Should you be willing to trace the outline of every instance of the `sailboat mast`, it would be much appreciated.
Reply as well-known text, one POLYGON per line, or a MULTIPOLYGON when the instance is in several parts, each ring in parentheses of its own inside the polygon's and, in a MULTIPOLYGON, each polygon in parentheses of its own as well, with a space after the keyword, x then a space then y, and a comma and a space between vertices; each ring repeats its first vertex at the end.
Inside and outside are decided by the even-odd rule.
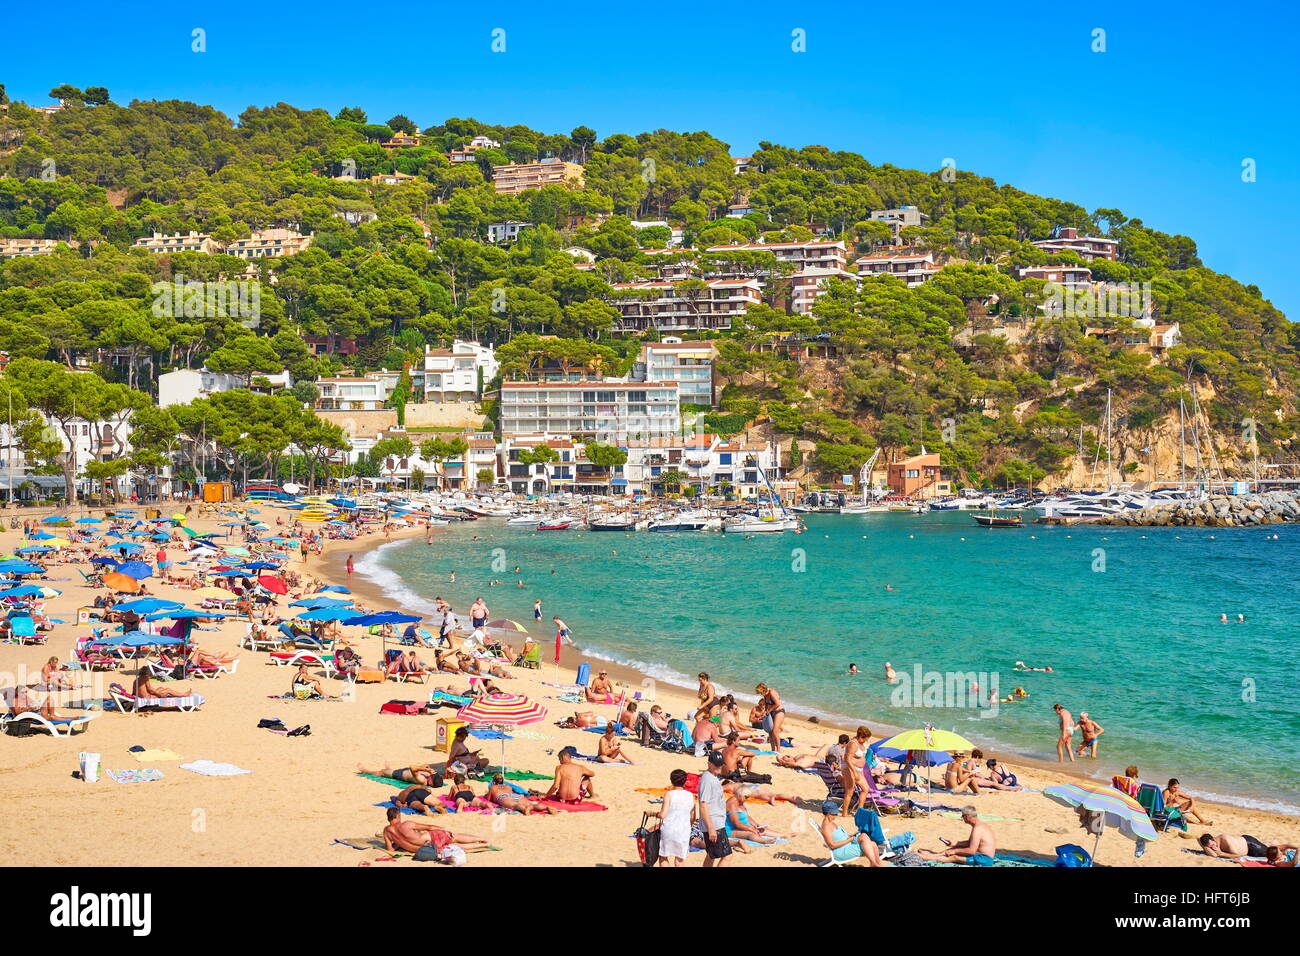
POLYGON ((1112 427, 1111 423, 1112 415, 1112 393, 1109 387, 1107 393, 1106 418, 1106 457, 1107 465, 1106 472, 1107 490, 1112 486, 1112 479, 1111 464, 1112 456, 1111 447, 1112 427))

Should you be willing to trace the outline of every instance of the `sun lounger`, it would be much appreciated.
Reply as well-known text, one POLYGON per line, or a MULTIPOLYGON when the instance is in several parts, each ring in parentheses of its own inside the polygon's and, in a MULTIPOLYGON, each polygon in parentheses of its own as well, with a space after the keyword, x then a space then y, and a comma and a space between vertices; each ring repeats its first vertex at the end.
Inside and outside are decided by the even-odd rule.
POLYGON ((29 616, 21 615, 9 619, 10 629, 9 641, 12 643, 40 645, 46 644, 46 636, 37 633, 35 620, 29 616))
POLYGON ((184 697, 167 698, 137 697, 118 684, 111 684, 110 694, 115 703, 123 713, 138 713, 144 709, 172 709, 184 712, 194 712, 206 701, 200 694, 191 694, 184 697))
POLYGON ((1157 831, 1165 831, 1171 825, 1184 831, 1188 829, 1187 819, 1179 808, 1166 808, 1162 791, 1154 784, 1141 784, 1135 798, 1147 813, 1157 831))
POLYGON ((186 669, 187 676, 204 679, 214 679, 224 674, 232 675, 236 673, 240 658, 229 662, 221 662, 214 664, 189 664, 186 669))
POLYGON ((36 711, 27 711, 22 713, 6 715, 0 718, 0 727, 7 733, 10 727, 20 723, 36 726, 45 730, 53 737, 70 737, 78 731, 84 732, 88 723, 96 715, 87 715, 75 717, 50 719, 36 711))
POLYGON ((273 652, 269 655, 273 664, 284 666, 296 666, 300 664, 305 664, 312 666, 326 667, 329 657, 305 651, 295 651, 293 652, 273 652))

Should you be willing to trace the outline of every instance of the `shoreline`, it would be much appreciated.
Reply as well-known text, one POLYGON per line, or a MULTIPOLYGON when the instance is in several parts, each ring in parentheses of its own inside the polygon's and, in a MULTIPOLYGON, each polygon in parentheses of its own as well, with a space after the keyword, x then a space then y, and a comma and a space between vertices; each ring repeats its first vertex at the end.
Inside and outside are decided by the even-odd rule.
MULTIPOLYGON (((802 738, 828 732, 853 734, 859 726, 868 725, 877 741, 907 729, 871 715, 855 719, 799 700, 786 702, 795 711, 815 710, 819 713, 801 716, 789 712, 783 729, 801 731, 802 738)), ((575 645, 562 648, 559 671, 573 673, 584 660, 593 663, 593 674, 603 667, 614 682, 635 689, 663 685, 677 696, 694 699, 694 686, 663 677, 652 677, 629 663, 611 660, 575 645)), ((1063 764, 1001 744, 975 744, 987 753, 1043 774, 1058 774, 1067 781, 1109 782, 1109 777, 1099 771, 1091 774, 1080 765, 1086 761, 1099 767, 1110 766, 1110 756, 1099 759, 1079 758, 1073 763, 1063 764)), ((329 541, 321 556, 308 559, 318 565, 307 570, 330 582, 342 580, 368 604, 391 605, 396 599, 377 581, 358 570, 349 581, 344 564, 346 557, 335 553, 344 549, 330 547, 350 543, 329 541)), ((1239 803, 1220 793, 1198 789, 1184 781, 1184 791, 1196 797, 1198 804, 1270 815, 1295 822, 1300 816, 1300 808, 1287 809, 1271 796, 1247 796, 1239 803)), ((547 679, 549 667, 554 677, 553 640, 541 632, 543 666, 539 674, 547 679)), ((751 705, 756 699, 752 693, 733 691, 725 678, 710 671, 712 681, 722 691, 734 694, 738 702, 751 705)), ((391 542, 380 542, 366 556, 380 550, 383 544, 399 544, 414 538, 425 529, 415 528, 395 533, 391 542)), ((434 541, 444 527, 434 527, 434 541)), ((448 594, 460 586, 448 584, 448 594)), ((431 596, 420 594, 421 599, 431 602, 431 596)), ((416 593, 403 581, 403 588, 416 593)))

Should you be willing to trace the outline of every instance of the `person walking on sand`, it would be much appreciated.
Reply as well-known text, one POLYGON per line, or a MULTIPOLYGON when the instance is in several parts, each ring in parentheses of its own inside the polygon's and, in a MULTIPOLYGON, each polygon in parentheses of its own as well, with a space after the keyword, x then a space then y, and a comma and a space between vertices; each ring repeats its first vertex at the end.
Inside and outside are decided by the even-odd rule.
POLYGON ((349 577, 353 575, 354 571, 354 562, 353 557, 350 553, 346 560, 346 572, 349 577))
POLYGON ((696 817, 696 802, 689 791, 685 789, 688 774, 683 769, 674 769, 670 775, 671 789, 665 794, 658 815, 660 822, 659 866, 668 863, 675 867, 680 866, 689 854, 690 832, 696 817))
POLYGON ((726 817, 726 798, 719 779, 725 760, 721 752, 709 752, 706 772, 700 774, 698 784, 698 820, 702 824, 705 834, 704 846, 705 852, 704 866, 708 868, 724 866, 733 851, 725 829, 726 817))
POLYGON ((1081 711, 1079 715, 1079 727, 1082 739, 1077 749, 1077 755, 1082 756, 1085 751, 1090 751, 1089 755, 1095 760, 1097 756, 1098 739, 1104 732, 1104 728, 1089 717, 1088 713, 1081 711))
POLYGON ((1060 730, 1056 748, 1058 756, 1058 762, 1065 763, 1065 756, 1069 756, 1070 762, 1074 762, 1075 758, 1072 748, 1072 737, 1074 730, 1074 724, 1072 714, 1060 704, 1053 704, 1053 710, 1058 716, 1060 724, 1060 730))
POLYGON ((767 734, 770 749, 779 754, 781 750, 781 732, 786 713, 779 692, 763 683, 755 686, 755 693, 759 696, 763 711, 762 721, 767 734))

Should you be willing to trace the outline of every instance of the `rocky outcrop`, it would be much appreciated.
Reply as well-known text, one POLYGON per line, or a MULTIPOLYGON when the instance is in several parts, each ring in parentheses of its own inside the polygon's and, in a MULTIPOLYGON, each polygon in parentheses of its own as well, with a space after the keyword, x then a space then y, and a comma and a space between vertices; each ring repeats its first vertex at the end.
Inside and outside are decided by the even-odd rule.
POLYGON ((1212 495, 1198 501, 1178 502, 1122 512, 1115 515, 1094 519, 1091 523, 1105 525, 1151 527, 1173 526, 1238 527, 1262 526, 1300 520, 1300 492, 1274 491, 1260 494, 1234 495, 1212 495))

